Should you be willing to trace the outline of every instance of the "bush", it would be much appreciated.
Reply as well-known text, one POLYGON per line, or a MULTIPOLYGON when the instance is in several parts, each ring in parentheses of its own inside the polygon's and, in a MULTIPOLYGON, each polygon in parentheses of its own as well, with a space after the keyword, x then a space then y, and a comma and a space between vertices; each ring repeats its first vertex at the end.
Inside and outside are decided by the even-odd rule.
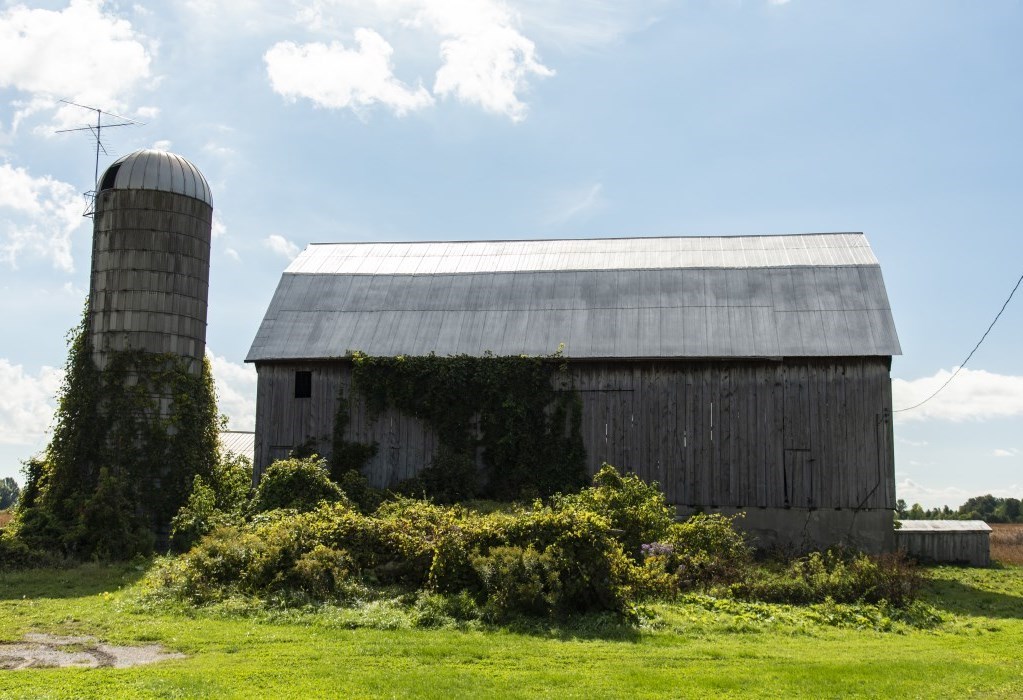
POLYGON ((525 549, 514 546, 494 547, 485 554, 476 554, 471 557, 472 567, 482 583, 485 602, 483 609, 483 617, 494 620, 502 620, 514 613, 546 616, 563 605, 563 594, 557 557, 561 552, 553 547, 540 553, 530 544, 525 549))
POLYGON ((193 483, 193 489, 187 501, 171 521, 170 535, 172 548, 179 552, 188 550, 195 542, 218 527, 226 525, 233 521, 232 516, 218 508, 215 491, 200 476, 196 476, 193 483))
POLYGON ((901 553, 876 556, 829 549, 826 553, 815 552, 796 560, 781 568, 765 566, 752 569, 746 578, 730 587, 731 593, 741 598, 797 604, 821 603, 828 599, 840 603, 878 603, 884 601, 896 607, 904 607, 914 600, 923 581, 918 569, 901 553))
POLYGON ((374 512, 386 499, 385 491, 370 486, 368 479, 358 471, 349 470, 342 473, 335 481, 345 494, 357 507, 360 512, 367 514, 374 512))
POLYGON ((664 495, 655 483, 648 484, 635 474, 622 475, 612 466, 605 463, 593 479, 593 486, 582 489, 579 493, 554 497, 552 501, 556 509, 584 509, 606 518, 611 528, 621 533, 615 533, 628 554, 637 562, 642 558, 641 546, 645 543, 655 542, 665 537, 674 519, 674 511, 667 503, 664 495))
POLYGON ((261 512, 279 508, 306 511, 316 508, 319 503, 324 501, 348 503, 348 499, 337 484, 330 480, 325 461, 315 456, 308 458, 294 458, 275 462, 269 466, 260 481, 250 507, 253 512, 261 512))

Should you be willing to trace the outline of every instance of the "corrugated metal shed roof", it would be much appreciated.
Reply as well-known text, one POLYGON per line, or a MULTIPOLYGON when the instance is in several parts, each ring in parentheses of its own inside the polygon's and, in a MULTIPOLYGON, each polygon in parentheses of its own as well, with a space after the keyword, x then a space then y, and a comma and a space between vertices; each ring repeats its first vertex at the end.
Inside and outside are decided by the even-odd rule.
POLYGON ((222 431, 218 434, 219 440, 220 448, 223 453, 231 453, 237 455, 247 457, 251 462, 254 458, 254 432, 238 431, 222 431))
POLYGON ((950 532, 989 532, 993 529, 984 521, 976 520, 899 520, 900 526, 899 531, 917 533, 922 532, 926 533, 931 532, 935 533, 950 532))
POLYGON ((878 263, 862 234, 823 234, 799 236, 345 244, 311 245, 286 269, 246 360, 257 361, 338 357, 356 349, 372 355, 468 354, 543 355, 554 353, 562 342, 566 358, 632 358, 824 356, 887 356, 901 353, 878 263))

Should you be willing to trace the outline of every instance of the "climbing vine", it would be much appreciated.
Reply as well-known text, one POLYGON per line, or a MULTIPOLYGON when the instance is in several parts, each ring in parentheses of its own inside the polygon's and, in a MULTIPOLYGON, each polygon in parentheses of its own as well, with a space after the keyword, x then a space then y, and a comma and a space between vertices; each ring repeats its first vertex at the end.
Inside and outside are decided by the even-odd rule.
POLYGON ((188 359, 172 354, 155 354, 132 350, 108 353, 106 366, 101 370, 93 363, 86 308, 81 324, 68 334, 69 350, 50 442, 41 460, 34 460, 26 486, 33 497, 21 504, 17 532, 29 545, 74 556, 124 557, 149 550, 188 497, 196 474, 208 478, 218 458, 217 434, 219 426, 211 367, 205 360, 199 373, 191 372, 188 359))
POLYGON ((585 454, 581 434, 581 400, 572 388, 566 366, 560 355, 546 357, 508 356, 422 356, 372 357, 353 352, 353 385, 365 400, 371 414, 391 408, 424 421, 436 434, 439 444, 432 462, 403 490, 428 494, 445 501, 483 496, 507 501, 578 489, 586 483, 585 454), (484 474, 477 474, 477 454, 483 459, 484 474))

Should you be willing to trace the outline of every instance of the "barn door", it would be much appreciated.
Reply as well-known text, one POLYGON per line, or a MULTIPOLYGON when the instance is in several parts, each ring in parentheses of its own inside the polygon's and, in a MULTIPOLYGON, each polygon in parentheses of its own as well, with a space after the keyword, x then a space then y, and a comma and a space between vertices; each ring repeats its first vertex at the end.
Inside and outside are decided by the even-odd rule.
POLYGON ((783 440, 782 491, 784 507, 811 508, 816 507, 814 496, 815 490, 815 464, 813 444, 809 374, 814 368, 805 366, 790 366, 785 369, 784 396, 783 440))

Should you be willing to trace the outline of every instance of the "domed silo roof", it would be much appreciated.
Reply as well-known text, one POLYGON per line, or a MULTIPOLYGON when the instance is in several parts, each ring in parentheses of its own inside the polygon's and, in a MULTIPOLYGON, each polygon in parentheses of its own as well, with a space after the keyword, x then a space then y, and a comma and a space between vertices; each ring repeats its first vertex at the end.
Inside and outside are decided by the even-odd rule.
POLYGON ((145 149, 134 152, 120 158, 110 165, 100 179, 98 190, 123 189, 142 189, 166 191, 199 199, 212 207, 212 195, 207 181, 198 169, 183 157, 164 151, 145 149))

